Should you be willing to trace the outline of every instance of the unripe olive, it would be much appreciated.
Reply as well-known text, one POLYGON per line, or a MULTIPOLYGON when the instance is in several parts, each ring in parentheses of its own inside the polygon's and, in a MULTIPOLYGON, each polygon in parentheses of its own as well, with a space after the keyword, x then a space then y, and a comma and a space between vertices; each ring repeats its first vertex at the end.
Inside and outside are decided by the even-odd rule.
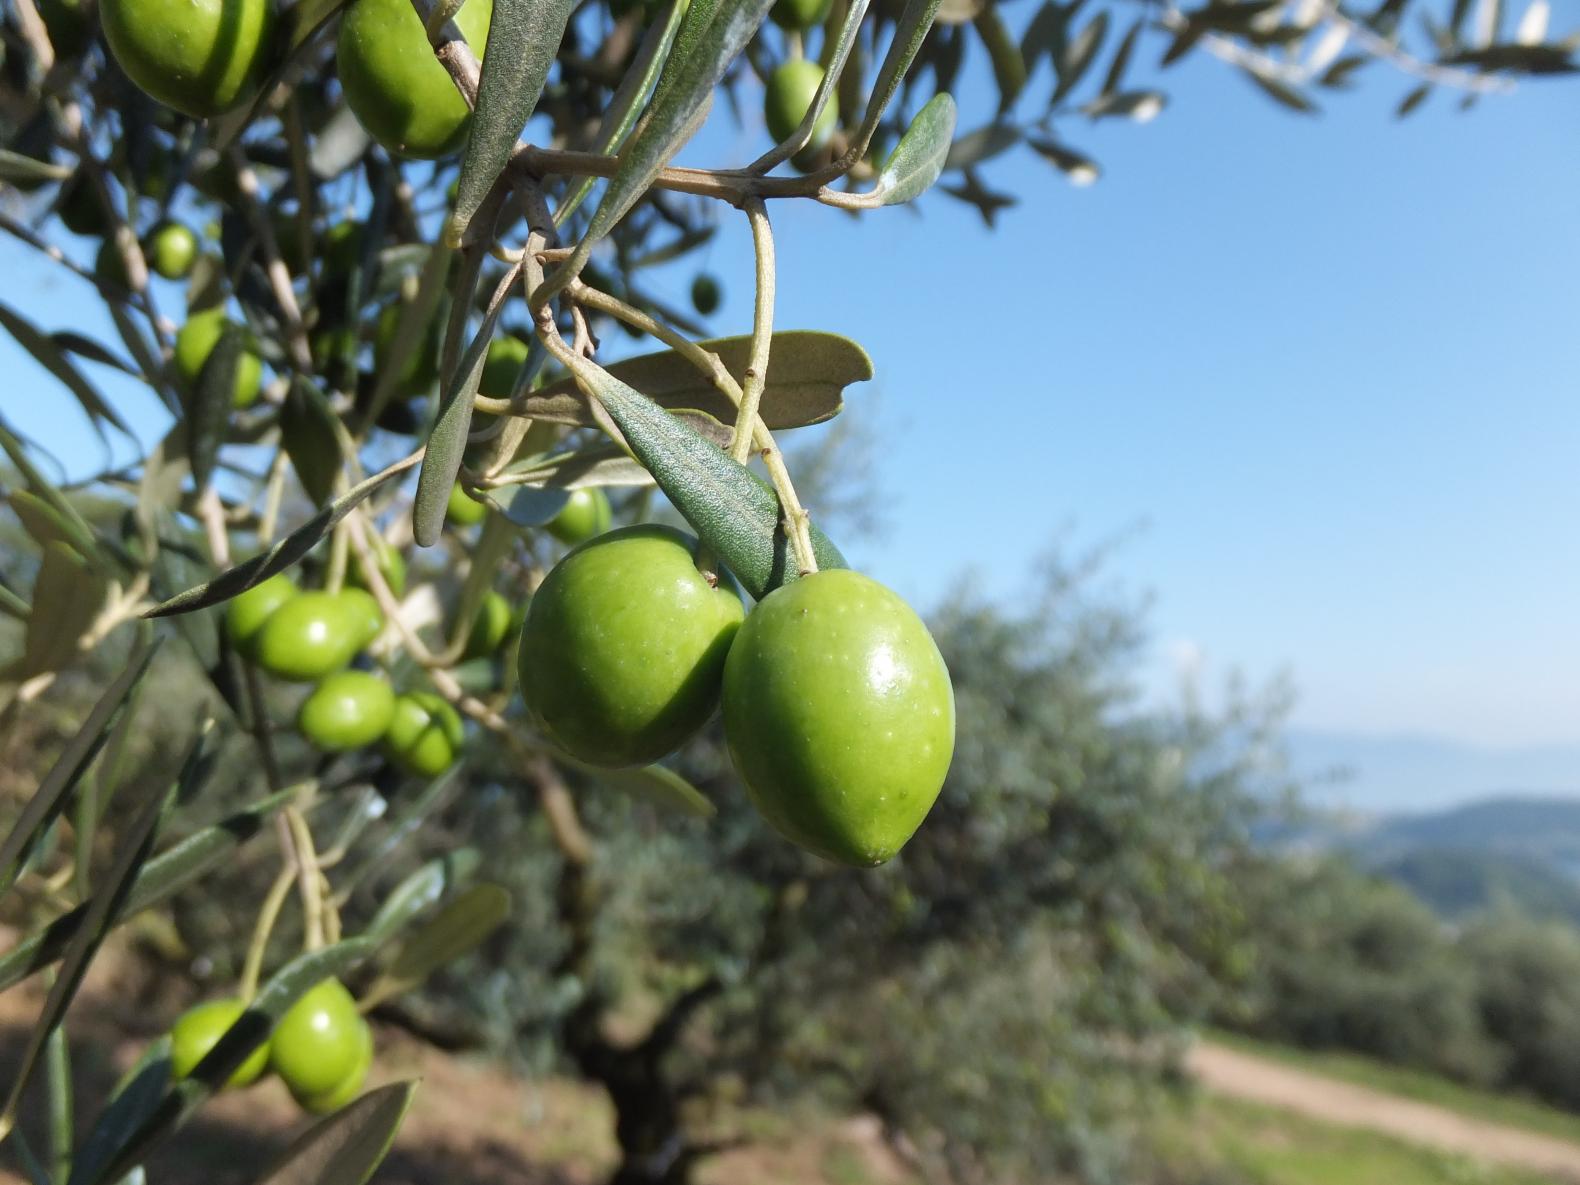
POLYGON ((321 1100, 342 1088, 344 1081, 361 1066, 365 1075, 365 1048, 369 1041, 366 1021, 362 1018, 349 991, 335 979, 325 979, 306 991, 277 1023, 269 1044, 269 1063, 298 1101, 321 1100))
POLYGON ((325 1115, 337 1110, 354 1100, 361 1092, 373 1060, 373 1041, 371 1028, 364 1019, 360 1026, 358 1052, 356 1060, 337 1086, 326 1092, 319 1094, 294 1096, 303 1109, 315 1115, 325 1115))
POLYGON ((447 521, 459 527, 468 527, 482 523, 488 512, 482 503, 469 496, 458 482, 453 487, 448 499, 446 516, 447 521))
POLYGON ((787 30, 806 31, 823 24, 826 20, 832 6, 832 0, 777 0, 770 10, 770 16, 774 23, 787 30))
POLYGON ((87 237, 105 234, 108 224, 103 204, 93 184, 80 173, 65 181, 55 210, 63 224, 74 234, 87 237))
POLYGON ((548 524, 546 529, 562 542, 572 545, 580 544, 608 531, 611 521, 611 508, 606 494, 600 487, 580 487, 570 491, 568 502, 548 524))
MULTIPOLYGON (((398 599, 404 596, 407 578, 405 561, 399 549, 378 534, 372 533, 371 547, 377 567, 390 591, 398 599)), ((346 576, 348 584, 359 589, 367 589, 367 584, 363 577, 361 564, 353 560, 347 565, 346 576)))
POLYGON ((168 222, 156 228, 150 238, 147 249, 148 262, 153 271, 165 279, 174 280, 184 278, 191 273, 199 255, 199 242, 193 231, 182 223, 168 222))
POLYGON ((870 578, 847 570, 824 570, 770 592, 746 619, 731 648, 723 681, 723 716, 729 751, 749 795, 768 822, 793 842, 829 859, 858 867, 882 863, 899 851, 929 811, 944 782, 953 752, 955 716, 950 675, 926 627, 902 599, 870 578))
POLYGON ((268 618, 287 601, 298 595, 299 590, 288 574, 281 572, 239 594, 226 604, 226 630, 232 645, 238 652, 247 657, 254 657, 257 637, 268 618))
POLYGON ((366 671, 346 670, 327 676, 301 704, 297 718, 298 729, 315 747, 328 752, 350 751, 370 745, 384 735, 394 715, 395 695, 388 683, 380 676, 366 671))
MULTIPOLYGON (((429 390, 438 379, 439 371, 442 327, 436 317, 421 332, 418 343, 405 360, 395 380, 394 390, 400 395, 412 395, 429 390)), ((393 356, 395 340, 403 310, 402 304, 396 303, 385 307, 380 314, 376 327, 374 343, 374 371, 382 377, 393 356)))
MULTIPOLYGON (((216 346, 225 327, 232 323, 226 317, 222 308, 217 306, 191 315, 176 334, 174 360, 177 376, 188 391, 195 391, 203 367, 216 346)), ((232 401, 235 408, 245 408, 255 402, 261 389, 262 363, 251 334, 243 328, 244 345, 236 365, 232 401)))
POLYGON ((529 351, 527 344, 511 334, 495 338, 490 342, 479 386, 479 393, 489 398, 508 399, 513 392, 515 383, 528 357, 529 351))
POLYGON ((717 280, 712 276, 704 273, 699 275, 694 279, 691 290, 691 298, 695 309, 701 316, 709 316, 717 310, 721 301, 721 291, 717 280))
POLYGON ((410 773, 424 777, 435 777, 450 767, 464 742, 464 729, 460 716, 449 702, 431 692, 412 692, 398 697, 393 718, 384 736, 383 747, 392 760, 410 773))
POLYGON ((744 614, 738 597, 714 585, 695 567, 696 539, 670 528, 649 525, 617 529, 576 548, 557 564, 533 596, 520 641, 518 664, 522 695, 535 724, 554 743, 583 762, 608 767, 644 764, 664 756, 700 728, 715 708, 725 655, 744 614))
POLYGON ((325 591, 304 592, 280 606, 264 623, 255 640, 254 652, 257 665, 276 677, 291 681, 316 681, 347 666, 355 655, 377 634, 380 624, 376 602, 364 591, 344 588, 339 594, 325 591))
POLYGON ((100 20, 109 48, 128 77, 155 100, 195 118, 206 119, 242 104, 255 94, 274 55, 275 0, 99 0, 100 20))
POLYGON ((497 652, 509 636, 513 611, 505 597, 496 591, 490 589, 485 595, 469 632, 462 658, 467 659, 491 656, 497 652))
MULTIPOLYGON (((170 1030, 171 1076, 177 1080, 186 1079, 246 1010, 246 1004, 240 999, 229 998, 209 1001, 195 1006, 179 1016, 170 1030)), ((250 1084, 259 1078, 268 1066, 269 1046, 264 1042, 232 1073, 225 1083, 227 1087, 239 1088, 250 1084)))
MULTIPOLYGON (((811 106, 824 77, 824 71, 817 63, 808 59, 800 58, 786 61, 774 70, 767 81, 765 96, 765 117, 769 131, 776 142, 782 142, 793 134, 811 106)), ((816 150, 827 144, 838 120, 837 94, 831 93, 827 103, 814 123, 806 150, 816 150)))

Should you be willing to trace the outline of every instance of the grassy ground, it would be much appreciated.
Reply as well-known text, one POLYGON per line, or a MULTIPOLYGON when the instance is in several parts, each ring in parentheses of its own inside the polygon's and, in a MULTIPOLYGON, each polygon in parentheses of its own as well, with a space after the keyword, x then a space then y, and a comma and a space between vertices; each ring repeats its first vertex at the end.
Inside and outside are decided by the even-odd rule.
POLYGON ((1159 1153, 1166 1167, 1161 1178, 1172 1185, 1549 1185, 1548 1178, 1483 1165, 1376 1134, 1319 1123, 1273 1109, 1203 1095, 1180 1105, 1159 1128, 1159 1153))
POLYGON ((1498 1094, 1465 1086, 1431 1074, 1395 1066, 1344 1052, 1312 1051, 1271 1044, 1233 1034, 1214 1031, 1210 1039, 1225 1046, 1347 1082, 1431 1104, 1485 1121, 1498 1123, 1580 1143, 1580 1116, 1516 1095, 1498 1094))

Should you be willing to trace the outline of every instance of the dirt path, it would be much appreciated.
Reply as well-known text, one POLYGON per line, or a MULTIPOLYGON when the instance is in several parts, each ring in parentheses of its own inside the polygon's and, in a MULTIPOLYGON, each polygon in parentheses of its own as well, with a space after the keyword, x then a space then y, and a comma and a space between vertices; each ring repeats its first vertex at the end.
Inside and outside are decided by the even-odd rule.
POLYGON ((1451 1110, 1354 1085, 1207 1042, 1199 1042, 1187 1056, 1187 1069, 1206 1089, 1221 1095, 1280 1108, 1332 1124, 1366 1129, 1480 1160, 1496 1162, 1580 1183, 1580 1143, 1479 1120, 1451 1110))

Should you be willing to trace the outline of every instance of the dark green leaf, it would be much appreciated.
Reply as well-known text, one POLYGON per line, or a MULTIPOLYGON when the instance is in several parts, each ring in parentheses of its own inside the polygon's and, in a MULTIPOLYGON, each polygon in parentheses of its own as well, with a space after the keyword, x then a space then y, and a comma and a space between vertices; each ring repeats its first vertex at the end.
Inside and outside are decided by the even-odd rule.
POLYGON ((20 672, 24 678, 39 673, 59 670, 75 658, 79 642, 88 631, 104 605, 108 589, 108 577, 104 570, 64 543, 52 542, 45 549, 35 580, 20 672))
POLYGON ((1325 70, 1319 81, 1319 85, 1337 89, 1348 85, 1350 76, 1358 69, 1374 60, 1369 55, 1357 54, 1340 58, 1325 70))
MULTIPOLYGON (((939 92, 919 111, 883 166, 875 191, 884 205, 894 205, 909 201, 923 193, 935 183, 958 145, 951 146, 957 115, 955 102, 947 92, 939 92)), ((1012 141, 1019 138, 1015 132, 1012 141)))
POLYGON ((39 785, 0 848, 0 896, 9 889, 45 827, 58 816, 68 795, 89 767, 107 738, 121 708, 144 675, 159 645, 157 641, 130 658, 122 672, 101 696, 39 785))
POLYGON ((1540 76, 1547 75, 1561 75, 1580 72, 1580 66, 1573 61, 1574 50, 1560 45, 1537 45, 1499 44, 1480 49, 1460 52, 1444 59, 1445 64, 1474 67, 1486 72, 1502 71, 1540 76))
MULTIPOLYGON (((62 1021, 92 959, 126 903, 135 875, 149 854, 167 797, 164 793, 151 794, 119 840, 117 856, 89 902, 81 925, 62 955, 61 966, 24 1051, 16 1065, 10 1093, 0 1115, 0 1139, 14 1123, 21 1097, 48 1036, 62 1021)), ((209 735, 206 728, 190 749, 176 792, 179 797, 184 786, 195 776, 209 735)))
POLYGON ((587 232, 563 270, 569 275, 577 274, 597 242, 604 238, 648 189, 654 178, 696 131, 701 115, 722 77, 764 20, 773 0, 719 0, 712 5, 694 0, 682 23, 676 45, 663 71, 653 100, 640 126, 619 158, 619 166, 594 213, 587 232))
POLYGON ((0 149, 0 180, 14 184, 63 180, 71 176, 72 171, 69 167, 38 159, 6 149, 0 149))
POLYGON ((1132 56, 1143 25, 1142 20, 1138 19, 1126 33, 1111 63, 1100 92, 1105 97, 1115 94, 1120 91, 1125 73, 1132 56))
POLYGON ((1109 22, 1108 12, 1102 11, 1086 24, 1076 36, 1068 42, 1063 53, 1054 61, 1058 79, 1050 104, 1056 104, 1076 87, 1095 61, 1105 38, 1109 22))
POLYGON ((1160 68, 1166 68, 1173 65, 1191 51, 1208 31, 1206 27, 1198 24, 1188 22, 1178 30, 1160 62, 1160 68))
POLYGON ((907 0, 896 25, 894 34, 877 75, 857 139, 863 149, 869 143, 885 111, 925 41, 939 10, 941 0, 907 0))
POLYGON ((1400 103, 1396 111, 1396 118, 1404 118, 1417 109, 1428 96, 1432 89, 1430 84, 1422 84, 1408 93, 1400 103))
POLYGON ((318 541, 358 505, 385 484, 415 465, 422 458, 419 452, 366 479, 317 513, 302 526, 264 552, 228 570, 212 580, 177 594, 145 613, 146 617, 154 618, 199 610, 225 601, 290 566, 307 554, 318 541))
POLYGON ((652 766, 615 770, 600 769, 588 771, 597 779, 625 793, 649 801, 662 808, 702 818, 714 816, 717 808, 705 795, 682 776, 663 766, 652 766))
POLYGON ((109 423, 127 435, 132 435, 124 421, 105 401, 95 388, 72 362, 61 345, 7 305, 0 303, 0 325, 39 363, 70 390, 97 431, 102 429, 102 423, 109 423))
MULTIPOLYGON (((283 790, 190 836, 148 862, 136 876, 121 914, 122 921, 165 901, 181 889, 230 860, 241 844, 257 833, 273 813, 300 793, 300 787, 283 790)), ((0 992, 10 987, 60 957, 65 948, 83 928, 89 906, 80 905, 20 941, 0 958, 0 992)))
POLYGON ((988 53, 999 92, 999 113, 1008 111, 1027 82, 1027 68, 1019 47, 1012 37, 996 7, 988 7, 975 17, 974 26, 988 53))
POLYGON ((364 1095, 302 1133, 268 1172, 258 1179, 257 1185, 364 1185, 387 1154, 418 1085, 416 1080, 385 1085, 364 1095))
POLYGON ((1300 92, 1281 80, 1254 69, 1244 68, 1243 72, 1257 87, 1279 104, 1293 111, 1305 114, 1315 114, 1318 110, 1315 104, 1300 92))
POLYGON ((1062 50, 1068 25, 1075 5, 1062 5, 1052 0, 1046 0, 1024 30, 1020 44, 1020 52, 1028 75, 1034 73, 1038 62, 1043 58, 1055 59, 1062 50))
POLYGON ((405 988, 419 984, 435 970, 451 962, 480 943, 509 917, 511 905, 509 892, 496 884, 479 884, 463 892, 395 947, 388 961, 387 981, 405 988))
POLYGON ((142 378, 141 372, 102 344, 82 334, 70 331, 55 331, 48 335, 49 339, 60 348, 69 352, 110 367, 137 378, 142 378))
POLYGON ((1032 148, 1066 174, 1073 184, 1084 186, 1094 183, 1100 176, 1100 170, 1096 163, 1082 154, 1050 140, 1032 139, 1027 142, 1032 148))
MULTIPOLYGON (((1017 125, 997 122, 977 129, 962 136, 946 147, 944 157, 939 163, 940 169, 962 169, 983 162, 1001 154, 1020 142, 1021 132, 1017 125)), ((954 113, 951 101, 951 118, 954 113)))
MULTIPOLYGON (((756 599, 800 575, 782 526, 779 498, 769 486, 685 424, 599 366, 583 362, 578 368, 589 395, 599 399, 635 455, 649 470, 674 505, 756 599)), ((812 528, 814 552, 821 567, 846 567, 840 552, 814 524, 812 528)))
POLYGON ((54 543, 63 543, 84 556, 99 559, 99 543, 85 527, 81 519, 64 514, 53 504, 28 491, 19 490, 10 494, 10 505, 25 530, 43 549, 54 543))
POLYGON ((456 205, 444 233, 448 244, 456 247, 509 158, 541 96, 574 5, 574 0, 494 0, 474 116, 460 172, 456 205))
POLYGON ((376 942, 383 943, 419 915, 434 905, 446 894, 472 876, 480 861, 479 853, 474 848, 463 848, 429 861, 405 878, 385 899, 364 933, 376 942))
POLYGON ((195 489, 200 494, 206 489, 227 431, 234 399, 237 373, 246 344, 245 331, 228 320, 199 373, 187 411, 188 453, 195 489))
POLYGON ((1168 98, 1159 91, 1110 92, 1083 106, 1081 111, 1094 120, 1105 117, 1128 117, 1142 123, 1148 122, 1164 109, 1168 98))
POLYGON ((131 1134, 147 1120, 162 1100, 169 1085, 171 1068, 169 1036, 165 1035, 155 1040, 117 1086, 86 1137, 76 1156, 66 1185, 78 1185, 99 1179, 108 1161, 131 1134))
POLYGON ((338 434, 339 420, 328 400, 314 383, 295 375, 280 413, 282 444, 305 491, 314 503, 321 506, 329 500, 343 463, 338 434))
MULTIPOLYGON (((759 412, 769 430, 780 430, 824 422, 840 412, 844 386, 872 378, 872 361, 860 344, 842 336, 814 331, 782 331, 773 333, 769 373, 759 412)), ((735 408, 710 379, 676 351, 669 350, 616 362, 606 371, 664 408, 702 411, 720 421, 734 422, 735 408)), ((556 423, 591 426, 596 423, 574 380, 566 377, 526 396, 524 412, 534 418, 556 423)), ((727 371, 739 381, 743 378, 750 353, 749 335, 698 342, 700 347, 718 356, 727 371)))

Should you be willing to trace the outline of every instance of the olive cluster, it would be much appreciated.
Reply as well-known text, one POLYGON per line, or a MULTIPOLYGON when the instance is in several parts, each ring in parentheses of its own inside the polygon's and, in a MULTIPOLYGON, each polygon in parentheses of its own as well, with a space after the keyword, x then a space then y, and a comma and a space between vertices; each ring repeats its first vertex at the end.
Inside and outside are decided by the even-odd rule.
MULTIPOLYGON (((360 1012, 352 995, 338 980, 326 979, 311 987, 281 1017, 268 1038, 228 1077, 225 1086, 238 1089, 255 1083, 267 1070, 277 1074, 304 1110, 324 1115, 350 1102, 359 1094, 372 1063, 374 1043, 371 1028, 360 1012)), ((201 1003, 179 1016, 170 1033, 171 1074, 178 1080, 189 1076, 247 1010, 247 1002, 234 996, 201 1003)))

